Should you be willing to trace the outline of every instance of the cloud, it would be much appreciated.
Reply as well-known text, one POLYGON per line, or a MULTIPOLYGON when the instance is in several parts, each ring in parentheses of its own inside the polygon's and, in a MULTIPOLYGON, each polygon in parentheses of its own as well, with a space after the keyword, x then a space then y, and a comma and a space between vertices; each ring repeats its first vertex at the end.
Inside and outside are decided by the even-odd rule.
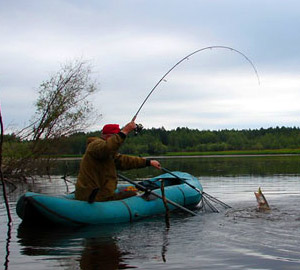
MULTIPOLYGON (((210 129, 217 129, 221 127, 234 128, 244 128, 251 127, 258 128, 262 127, 279 126, 286 124, 289 126, 296 126, 300 124, 297 116, 300 112, 298 101, 300 97, 300 92, 297 90, 300 84, 300 79, 295 75, 274 74, 263 78, 261 85, 253 85, 253 78, 238 76, 234 76, 230 74, 216 75, 212 76, 206 77, 201 77, 201 88, 194 84, 186 83, 185 91, 180 91, 181 87, 172 86, 172 91, 169 89, 161 89, 153 99, 149 99, 140 115, 140 119, 157 127, 162 126, 169 128, 175 128, 186 123, 195 128, 210 129)), ((176 81, 182 82, 182 77, 176 81)))
POLYGON ((89 1, 85 2, 64 0, 41 1, 30 0, 28 1, 0 1, 0 91, 1 107, 7 123, 13 122, 21 126, 28 120, 34 111, 33 106, 39 84, 56 72, 65 61, 80 58, 91 60, 94 70, 94 76, 100 81, 100 92, 95 95, 93 102, 103 115, 102 123, 113 122, 124 124, 131 119, 149 92, 164 74, 178 61, 183 57, 197 49, 213 45, 231 46, 243 52, 255 63, 261 80, 261 86, 257 85, 257 79, 250 65, 239 55, 229 51, 209 50, 195 55, 172 71, 151 96, 141 111, 138 120, 148 127, 164 126, 170 128, 181 126, 206 129, 255 127, 281 125, 299 125, 297 118, 299 94, 300 55, 298 51, 300 40, 297 30, 300 23, 298 12, 300 5, 299 1, 239 1, 235 0, 217 1, 133 1, 89 1))

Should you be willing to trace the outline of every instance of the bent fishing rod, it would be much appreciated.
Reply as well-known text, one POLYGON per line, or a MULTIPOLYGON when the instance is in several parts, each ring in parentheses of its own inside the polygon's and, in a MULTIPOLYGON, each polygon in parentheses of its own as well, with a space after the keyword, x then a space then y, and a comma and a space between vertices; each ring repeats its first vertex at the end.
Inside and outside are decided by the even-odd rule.
POLYGON ((142 103, 138 109, 132 120, 133 120, 134 122, 142 108, 147 101, 151 95, 161 82, 165 80, 166 76, 179 65, 184 61, 189 59, 192 56, 200 52, 211 49, 224 49, 232 51, 239 54, 240 55, 251 65, 254 71, 258 81, 258 84, 260 84, 260 81, 258 73, 256 68, 252 61, 243 53, 240 51, 234 48, 227 46, 220 46, 216 45, 218 46, 211 46, 202 48, 195 51, 191 53, 184 57, 180 60, 166 72, 163 76, 156 84, 151 90, 142 103))

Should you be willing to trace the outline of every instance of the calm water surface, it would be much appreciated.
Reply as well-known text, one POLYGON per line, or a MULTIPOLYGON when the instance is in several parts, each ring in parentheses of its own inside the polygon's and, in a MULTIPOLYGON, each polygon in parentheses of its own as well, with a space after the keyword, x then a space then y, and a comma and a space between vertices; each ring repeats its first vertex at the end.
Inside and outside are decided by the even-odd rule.
MULTIPOLYGON (((3 269, 132 269, 281 269, 300 269, 300 157, 252 157, 250 158, 214 158, 168 159, 161 160, 163 166, 173 170, 187 171, 198 177, 206 192, 231 205, 233 209, 225 210, 219 207, 220 213, 198 212, 198 216, 190 216, 184 213, 171 214, 170 229, 166 228, 163 217, 157 217, 130 224, 88 227, 78 229, 32 228, 23 226, 15 213, 15 204, 20 194, 27 190, 51 194, 63 193, 74 189, 73 184, 66 185, 60 177, 63 172, 76 173, 78 162, 62 162, 59 171, 54 172, 51 181, 38 181, 34 184, 19 186, 17 190, 9 194, 10 206, 14 222, 11 227, 7 226, 6 212, 1 193, 0 216, 0 262, 3 269), (261 187, 272 209, 268 212, 257 212, 256 201, 253 192, 261 187)), ((158 175, 157 171, 148 168, 141 170, 136 170, 126 173, 132 178, 140 178, 158 175)), ((68 180, 75 181, 75 176, 70 176, 68 180)))

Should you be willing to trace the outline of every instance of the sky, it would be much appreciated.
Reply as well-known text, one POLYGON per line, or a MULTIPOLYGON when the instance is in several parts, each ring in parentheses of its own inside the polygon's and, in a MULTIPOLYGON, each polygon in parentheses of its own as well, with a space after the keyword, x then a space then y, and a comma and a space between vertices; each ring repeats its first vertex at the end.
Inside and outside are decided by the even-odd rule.
POLYGON ((300 19, 300 1, 282 0, 153 0, 91 0, 87 1, 71 0, 16 0, 12 1, 0 0, 0 104, 5 130, 11 132, 27 125, 34 114, 39 85, 59 70, 62 64, 78 59, 85 59, 91 63, 94 77, 98 83, 98 90, 91 99, 94 106, 102 116, 89 130, 100 130, 105 123, 117 123, 123 126, 131 120, 149 93, 169 69, 186 56, 199 49, 211 46, 222 46, 231 47, 243 53, 254 65, 258 72, 259 80, 249 62, 240 54, 227 49, 215 49, 202 51, 185 60, 167 75, 164 81, 160 83, 141 109, 135 121, 147 128, 160 127, 171 129, 182 127, 204 130, 237 129, 256 129, 280 126, 293 127, 300 127, 300 37, 299 33, 300 19))

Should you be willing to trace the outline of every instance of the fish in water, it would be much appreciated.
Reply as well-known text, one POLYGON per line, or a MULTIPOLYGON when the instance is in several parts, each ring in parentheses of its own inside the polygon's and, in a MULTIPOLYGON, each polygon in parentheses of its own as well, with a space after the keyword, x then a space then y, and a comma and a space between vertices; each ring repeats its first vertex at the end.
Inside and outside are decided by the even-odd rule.
POLYGON ((254 192, 256 199, 258 203, 258 210, 261 211, 270 210, 269 204, 268 203, 263 193, 262 192, 260 186, 257 192, 254 192))

